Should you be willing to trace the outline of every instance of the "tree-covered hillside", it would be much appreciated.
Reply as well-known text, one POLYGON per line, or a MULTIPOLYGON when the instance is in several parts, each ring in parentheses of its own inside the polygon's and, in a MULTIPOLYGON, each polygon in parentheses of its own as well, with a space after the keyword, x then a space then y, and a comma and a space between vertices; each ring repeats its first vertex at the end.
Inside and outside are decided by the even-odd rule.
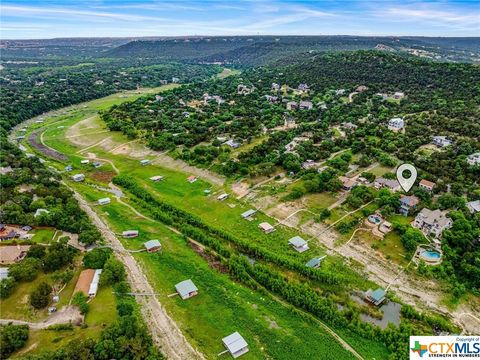
POLYGON ((286 57, 295 56, 303 52, 320 51, 346 51, 379 49, 391 52, 409 53, 423 57, 453 61, 462 61, 479 62, 480 41, 476 38, 464 38, 455 43, 448 39, 438 38, 408 37, 372 37, 350 36, 240 36, 233 37, 199 37, 157 40, 138 40, 116 47, 108 52, 108 56, 131 58, 137 57, 144 58, 154 58, 161 61, 219 62, 244 66, 255 66, 267 64, 286 57))
POLYGON ((184 83, 208 78, 219 72, 221 68, 214 66, 192 65, 173 63, 156 65, 148 62, 144 63, 136 60, 126 61, 115 61, 105 60, 101 61, 78 63, 64 66, 61 62, 47 62, 47 66, 38 66, 30 64, 28 67, 11 64, 2 70, 0 85, 2 89, 0 96, 0 124, 3 129, 7 130, 20 122, 45 112, 77 103, 102 97, 124 90, 140 87, 153 87, 172 82, 172 78, 177 78, 175 82, 184 83))

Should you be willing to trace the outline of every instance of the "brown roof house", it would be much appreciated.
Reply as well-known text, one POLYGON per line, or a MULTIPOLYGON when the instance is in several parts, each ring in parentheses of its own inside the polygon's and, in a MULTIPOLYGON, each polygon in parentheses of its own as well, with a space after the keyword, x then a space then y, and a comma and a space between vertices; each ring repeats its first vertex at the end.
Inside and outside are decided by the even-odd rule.
POLYGON ((20 261, 24 259, 31 245, 13 245, 9 246, 0 246, 0 264, 8 265, 13 264, 20 261))
POLYGON ((435 186, 435 183, 424 179, 422 179, 419 183, 419 187, 428 191, 432 191, 435 186))

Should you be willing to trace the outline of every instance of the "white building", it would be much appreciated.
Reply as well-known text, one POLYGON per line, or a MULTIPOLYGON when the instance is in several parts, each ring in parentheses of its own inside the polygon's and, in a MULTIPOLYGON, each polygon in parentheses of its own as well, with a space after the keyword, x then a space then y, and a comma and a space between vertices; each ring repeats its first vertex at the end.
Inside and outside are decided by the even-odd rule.
POLYGON ((226 193, 224 193, 220 195, 217 197, 217 200, 222 201, 228 198, 229 195, 226 193))
POLYGON ((448 146, 452 144, 452 141, 450 140, 445 136, 434 136, 432 140, 432 143, 437 146, 440 147, 444 147, 448 146))
POLYGON ((85 175, 83 174, 76 174, 72 176, 72 180, 76 182, 81 182, 85 180, 85 175))
POLYGON ((394 131, 398 131, 404 128, 404 120, 401 118, 393 118, 389 120, 388 125, 388 129, 394 131))
POLYGON ((98 200, 98 205, 105 205, 110 203, 111 201, 111 199, 107 197, 108 198, 102 198, 98 200))
POLYGON ((440 238, 444 230, 450 228, 454 222, 446 216, 448 211, 435 210, 431 210, 424 207, 417 215, 415 219, 412 223, 412 226, 419 229, 426 235, 430 235, 436 238, 440 238))
POLYGON ((88 296, 91 297, 95 297, 98 290, 98 288, 101 272, 102 274, 102 269, 96 269, 95 272, 94 276, 91 283, 90 282, 90 287, 88 292, 88 296))
POLYGON ((471 213, 475 213, 480 212, 480 200, 475 200, 477 201, 473 201, 466 203, 467 207, 471 213))
POLYGON ((222 341, 227 350, 231 355, 233 358, 237 358, 246 353, 249 351, 247 342, 245 340, 238 332, 234 332, 234 333, 222 339, 222 341))
POLYGON ((299 236, 295 236, 288 241, 289 245, 290 245, 297 251, 301 253, 309 249, 308 243, 302 238, 299 236))
POLYGON ((467 163, 472 166, 479 165, 480 165, 480 152, 479 152, 472 154, 467 157, 467 163))

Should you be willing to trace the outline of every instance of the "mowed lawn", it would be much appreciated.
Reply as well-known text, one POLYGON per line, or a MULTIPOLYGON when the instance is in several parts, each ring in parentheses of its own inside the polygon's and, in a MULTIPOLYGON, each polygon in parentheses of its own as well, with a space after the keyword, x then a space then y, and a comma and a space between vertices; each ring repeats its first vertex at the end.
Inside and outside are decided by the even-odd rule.
POLYGON ((48 350, 51 351, 67 346, 70 341, 80 340, 84 340, 88 338, 95 339, 99 338, 102 330, 107 326, 113 323, 117 319, 116 306, 116 301, 111 287, 100 287, 96 297, 90 302, 89 311, 85 318, 85 322, 86 326, 80 327, 74 326, 72 330, 53 330, 49 329, 35 330, 30 330, 29 334, 29 338, 25 346, 18 352, 13 355, 12 358, 23 358, 26 354, 31 355, 48 350))

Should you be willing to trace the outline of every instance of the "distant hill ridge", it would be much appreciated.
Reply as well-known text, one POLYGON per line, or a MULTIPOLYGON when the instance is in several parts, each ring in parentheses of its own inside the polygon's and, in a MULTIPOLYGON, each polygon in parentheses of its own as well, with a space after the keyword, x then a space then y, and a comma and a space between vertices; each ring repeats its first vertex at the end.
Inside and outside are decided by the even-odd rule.
POLYGON ((218 62, 237 65, 252 66, 263 65, 297 53, 312 51, 344 51, 376 49, 386 51, 400 51, 434 59, 456 61, 470 61, 475 62, 480 60, 480 38, 436 38, 414 37, 372 37, 350 36, 236 36, 228 37, 217 36, 211 37, 153 40, 136 40, 119 46, 109 51, 106 56, 121 57, 155 58, 159 60, 170 61, 218 62))

